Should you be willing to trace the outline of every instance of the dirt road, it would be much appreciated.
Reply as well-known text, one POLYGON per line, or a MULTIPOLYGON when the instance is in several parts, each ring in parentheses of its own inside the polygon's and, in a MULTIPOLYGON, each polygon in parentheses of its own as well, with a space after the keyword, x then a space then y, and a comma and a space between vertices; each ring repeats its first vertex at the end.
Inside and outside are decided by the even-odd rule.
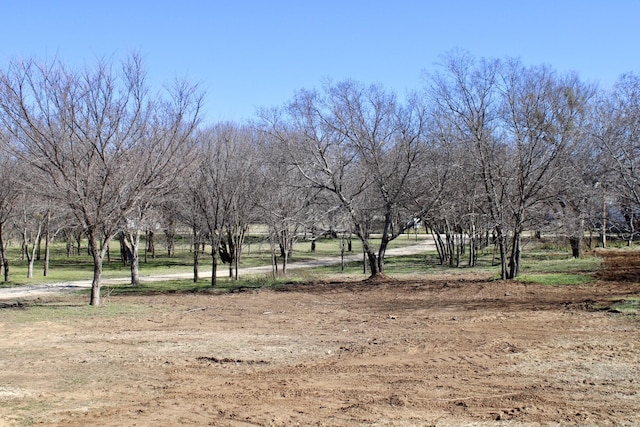
POLYGON ((640 317, 607 309, 614 302, 638 296, 637 279, 623 280, 639 270, 640 256, 629 269, 629 257, 620 257, 611 275, 606 270, 588 285, 544 286, 511 281, 497 281, 477 273, 447 273, 436 276, 357 282, 318 282, 285 286, 280 289, 221 294, 196 293, 111 296, 99 307, 88 307, 83 296, 65 293, 0 304, 0 425, 99 426, 461 426, 640 426, 640 317))
POLYGON ((597 309, 637 291, 635 284, 599 281, 585 286, 553 287, 495 281, 479 276, 450 275, 427 280, 410 279, 376 283, 319 283, 293 286, 275 290, 216 295, 196 294, 111 297, 101 308, 87 307, 83 297, 65 294, 0 309, 0 425, 101 426, 171 426, 176 425, 259 426, 427 426, 432 425, 513 426, 586 425, 599 426, 640 425, 640 333, 638 318, 597 309))

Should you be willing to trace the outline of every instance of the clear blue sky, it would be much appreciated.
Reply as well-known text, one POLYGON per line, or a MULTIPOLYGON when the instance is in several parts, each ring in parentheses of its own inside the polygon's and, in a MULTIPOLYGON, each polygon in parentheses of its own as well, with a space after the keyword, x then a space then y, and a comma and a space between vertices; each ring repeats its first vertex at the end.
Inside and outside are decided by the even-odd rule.
POLYGON ((349 78, 368 83, 379 83, 401 95, 422 85, 421 72, 433 70, 440 56, 454 48, 464 49, 476 56, 493 58, 518 57, 527 65, 548 64, 560 72, 575 71, 585 80, 595 82, 606 89, 624 72, 640 72, 640 0, 395 0, 295 0, 183 0, 177 1, 153 0, 0 0, 0 67, 13 58, 33 57, 47 59, 55 56, 72 65, 92 64, 99 58, 125 59, 133 50, 142 54, 152 84, 157 87, 177 76, 199 82, 206 91, 205 120, 211 122, 226 120, 240 121, 254 117, 256 107, 282 105, 297 89, 317 87, 325 77, 336 81, 349 78))

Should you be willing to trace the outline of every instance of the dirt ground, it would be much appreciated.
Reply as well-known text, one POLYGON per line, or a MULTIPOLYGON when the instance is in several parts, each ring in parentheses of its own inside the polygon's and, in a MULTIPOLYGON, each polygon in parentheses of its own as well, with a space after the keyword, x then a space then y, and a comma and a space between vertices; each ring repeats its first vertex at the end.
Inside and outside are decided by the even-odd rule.
POLYGON ((58 311, 84 305, 84 298, 70 295, 12 302, 4 301, 0 310, 0 425, 103 426, 163 426, 186 425, 242 426, 311 426, 581 425, 607 426, 640 425, 640 317, 600 309, 639 290, 637 281, 623 281, 603 273, 594 281, 583 286, 557 287, 495 281, 477 275, 453 274, 430 278, 293 285, 276 290, 220 294, 186 294, 109 297, 95 315, 59 316, 58 311), (45 320, 16 320, 35 309, 50 311, 45 320), (125 314, 109 311, 109 306, 121 308, 125 314))

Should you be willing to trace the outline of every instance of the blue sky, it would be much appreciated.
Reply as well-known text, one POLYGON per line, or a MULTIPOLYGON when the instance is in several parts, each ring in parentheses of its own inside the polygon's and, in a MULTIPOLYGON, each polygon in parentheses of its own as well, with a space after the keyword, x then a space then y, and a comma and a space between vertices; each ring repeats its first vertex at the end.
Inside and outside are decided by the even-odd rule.
POLYGON ((640 0, 540 0, 536 1, 500 0, 392 0, 260 1, 256 0, 104 1, 80 0, 0 0, 0 66, 4 67, 13 58, 35 57, 41 59, 56 57, 71 65, 93 64, 97 59, 122 59, 134 51, 142 54, 152 84, 156 87, 179 76, 199 83, 206 91, 205 122, 238 121, 254 118, 256 107, 282 105, 299 89, 317 87, 325 77, 336 81, 350 78, 366 83, 379 83, 401 95, 422 86, 421 73, 433 71, 441 55, 453 49, 463 49, 478 57, 518 57, 527 65, 548 64, 560 72, 575 71, 584 79, 608 88, 623 72, 640 72, 640 0))

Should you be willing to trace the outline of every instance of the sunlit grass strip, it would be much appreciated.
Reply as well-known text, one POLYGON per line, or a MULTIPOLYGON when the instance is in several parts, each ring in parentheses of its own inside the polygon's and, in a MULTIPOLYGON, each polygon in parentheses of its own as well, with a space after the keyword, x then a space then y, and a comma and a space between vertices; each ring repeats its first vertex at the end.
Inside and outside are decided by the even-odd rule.
POLYGON ((638 314, 640 311, 640 295, 635 297, 628 297, 621 301, 618 301, 612 304, 608 310, 618 312, 624 314, 638 314))
POLYGON ((526 274, 531 273, 549 273, 556 272, 569 273, 592 272, 596 271, 601 267, 602 259, 594 256, 585 256, 581 258, 567 258, 566 254, 561 254, 553 258, 550 254, 538 253, 528 254, 523 257, 523 263, 521 271, 526 274), (550 258, 544 259, 540 258, 545 255, 550 258))
MULTIPOLYGON (((128 285, 118 285, 102 286, 102 298, 108 302, 108 298, 112 296, 139 295, 166 294, 218 293, 239 292, 262 289, 274 288, 286 284, 298 282, 304 279, 300 276, 290 276, 278 278, 274 278, 269 275, 258 275, 236 280, 225 278, 218 278, 215 287, 212 287, 209 278, 204 278, 195 283, 189 279, 144 282, 135 287, 128 285)), ((89 289, 83 289, 78 293, 85 294, 89 293, 89 289)))
POLYGON ((590 274, 595 272, 601 268, 602 262, 600 258, 592 256, 587 256, 578 259, 568 258, 563 254, 558 255, 557 258, 545 259, 539 259, 545 255, 544 251, 538 251, 524 258, 521 275, 516 280, 526 283, 534 283, 546 285, 576 285, 587 284, 595 280, 590 274))
POLYGON ((49 300, 29 302, 13 306, 7 305, 11 303, 2 302, 0 313, 0 322, 13 323, 38 322, 44 322, 65 320, 69 320, 73 321, 79 318, 107 318, 123 316, 133 316, 148 313, 151 309, 148 305, 134 304, 130 304, 122 301, 116 302, 109 302, 100 306, 99 309, 88 305, 85 298, 69 298, 68 296, 61 300, 49 300))
POLYGON ((516 280, 526 283, 533 283, 545 285, 556 286, 581 285, 590 283, 594 280, 591 276, 582 274, 560 273, 541 273, 537 274, 524 274, 519 276, 516 280))

